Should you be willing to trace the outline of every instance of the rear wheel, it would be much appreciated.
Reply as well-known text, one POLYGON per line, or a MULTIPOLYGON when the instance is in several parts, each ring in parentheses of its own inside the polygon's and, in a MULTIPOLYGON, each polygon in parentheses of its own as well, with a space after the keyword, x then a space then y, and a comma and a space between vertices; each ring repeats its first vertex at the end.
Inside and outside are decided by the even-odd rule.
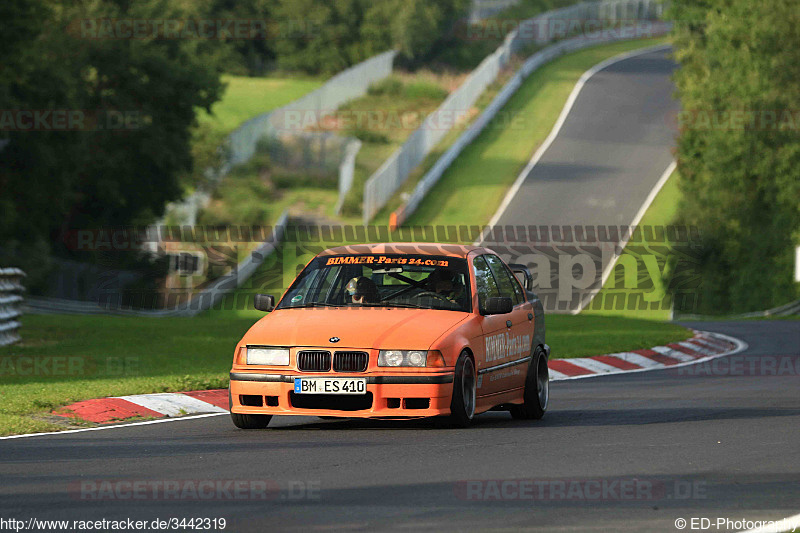
POLYGON ((471 357, 466 352, 462 352, 456 364, 454 377, 453 392, 450 409, 451 413, 448 419, 448 425, 455 427, 467 428, 471 423, 475 413, 476 397, 476 373, 474 363, 471 357))
POLYGON ((526 379, 524 394, 524 403, 521 405, 515 405, 510 410, 512 417, 516 419, 541 419, 544 415, 547 409, 549 400, 549 373, 547 363, 547 358, 541 347, 537 347, 534 351, 526 379))
POLYGON ((244 429, 263 429, 267 427, 273 415, 264 415, 242 414, 233 413, 230 409, 232 405, 232 401, 230 389, 229 390, 229 409, 231 418, 233 423, 237 428, 244 429))

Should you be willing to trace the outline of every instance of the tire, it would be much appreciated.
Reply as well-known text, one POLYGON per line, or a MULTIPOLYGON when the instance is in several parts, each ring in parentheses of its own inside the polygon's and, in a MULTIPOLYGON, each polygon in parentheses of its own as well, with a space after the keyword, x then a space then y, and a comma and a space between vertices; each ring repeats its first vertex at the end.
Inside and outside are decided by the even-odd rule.
POLYGON ((541 347, 537 347, 534 351, 526 379, 524 393, 524 403, 521 405, 515 405, 509 410, 514 419, 533 419, 537 420, 543 417, 547 409, 549 401, 549 373, 547 363, 547 358, 541 347))
POLYGON ((263 415, 241 414, 234 413, 230 410, 232 403, 231 393, 229 388, 229 410, 232 421, 237 428, 244 429, 263 429, 267 427, 273 415, 263 415))
POLYGON ((447 420, 447 425, 451 427, 465 428, 470 425, 474 416, 476 403, 476 378, 477 374, 473 360, 466 352, 462 352, 456 364, 453 385, 453 391, 450 408, 451 413, 447 420))

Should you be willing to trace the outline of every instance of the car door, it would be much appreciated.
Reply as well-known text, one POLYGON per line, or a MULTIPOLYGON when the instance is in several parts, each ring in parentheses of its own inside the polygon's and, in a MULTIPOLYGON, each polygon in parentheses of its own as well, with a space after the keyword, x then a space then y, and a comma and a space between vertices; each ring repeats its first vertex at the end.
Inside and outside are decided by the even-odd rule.
POLYGON ((487 254, 486 260, 498 284, 501 295, 511 297, 514 304, 512 312, 503 316, 507 317, 506 327, 508 336, 506 344, 508 353, 504 362, 510 366, 497 371, 499 376, 496 380, 506 389, 512 389, 524 386, 525 379, 528 366, 527 360, 531 352, 533 324, 533 306, 528 302, 522 287, 513 273, 503 261, 495 255, 487 254), (510 320, 511 326, 507 325, 510 320))
POLYGON ((524 386, 526 364, 510 364, 529 355, 530 347, 530 326, 525 308, 525 301, 521 289, 509 276, 513 276, 495 255, 485 254, 474 259, 473 264, 479 307, 482 311, 487 298, 501 296, 510 297, 515 306, 511 313, 499 315, 483 315, 481 323, 483 338, 483 358, 477 361, 478 381, 479 385, 478 392, 482 396, 524 386))

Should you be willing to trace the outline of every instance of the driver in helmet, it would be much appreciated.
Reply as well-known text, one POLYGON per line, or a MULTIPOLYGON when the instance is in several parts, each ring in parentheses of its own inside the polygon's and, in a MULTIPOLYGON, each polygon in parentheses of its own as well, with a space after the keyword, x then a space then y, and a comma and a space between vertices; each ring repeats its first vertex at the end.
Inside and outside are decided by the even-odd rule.
POLYGON ((457 273, 447 269, 441 268, 436 268, 428 277, 425 281, 425 288, 429 291, 441 296, 451 301, 455 302, 458 298, 463 287, 457 273))
POLYGON ((362 304, 379 303, 380 300, 377 286, 371 279, 362 276, 351 279, 347 285, 346 292, 351 298, 352 303, 357 304, 362 304))

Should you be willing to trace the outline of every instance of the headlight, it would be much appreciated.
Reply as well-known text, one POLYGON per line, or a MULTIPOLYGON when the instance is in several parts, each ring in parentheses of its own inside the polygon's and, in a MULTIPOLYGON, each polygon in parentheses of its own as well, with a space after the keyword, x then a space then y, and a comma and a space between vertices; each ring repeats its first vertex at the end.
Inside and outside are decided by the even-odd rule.
POLYGON ((259 346, 246 346, 246 363, 250 365, 288 366, 290 359, 290 352, 289 348, 259 346))
POLYGON ((402 351, 391 350, 387 351, 380 351, 378 359, 378 366, 393 366, 391 367, 401 366, 404 360, 404 354, 402 351))
POLYGON ((378 358, 378 367, 426 367, 429 355, 437 354, 437 362, 441 355, 437 352, 430 352, 422 350, 411 350, 407 351, 395 350, 380 350, 378 358))

